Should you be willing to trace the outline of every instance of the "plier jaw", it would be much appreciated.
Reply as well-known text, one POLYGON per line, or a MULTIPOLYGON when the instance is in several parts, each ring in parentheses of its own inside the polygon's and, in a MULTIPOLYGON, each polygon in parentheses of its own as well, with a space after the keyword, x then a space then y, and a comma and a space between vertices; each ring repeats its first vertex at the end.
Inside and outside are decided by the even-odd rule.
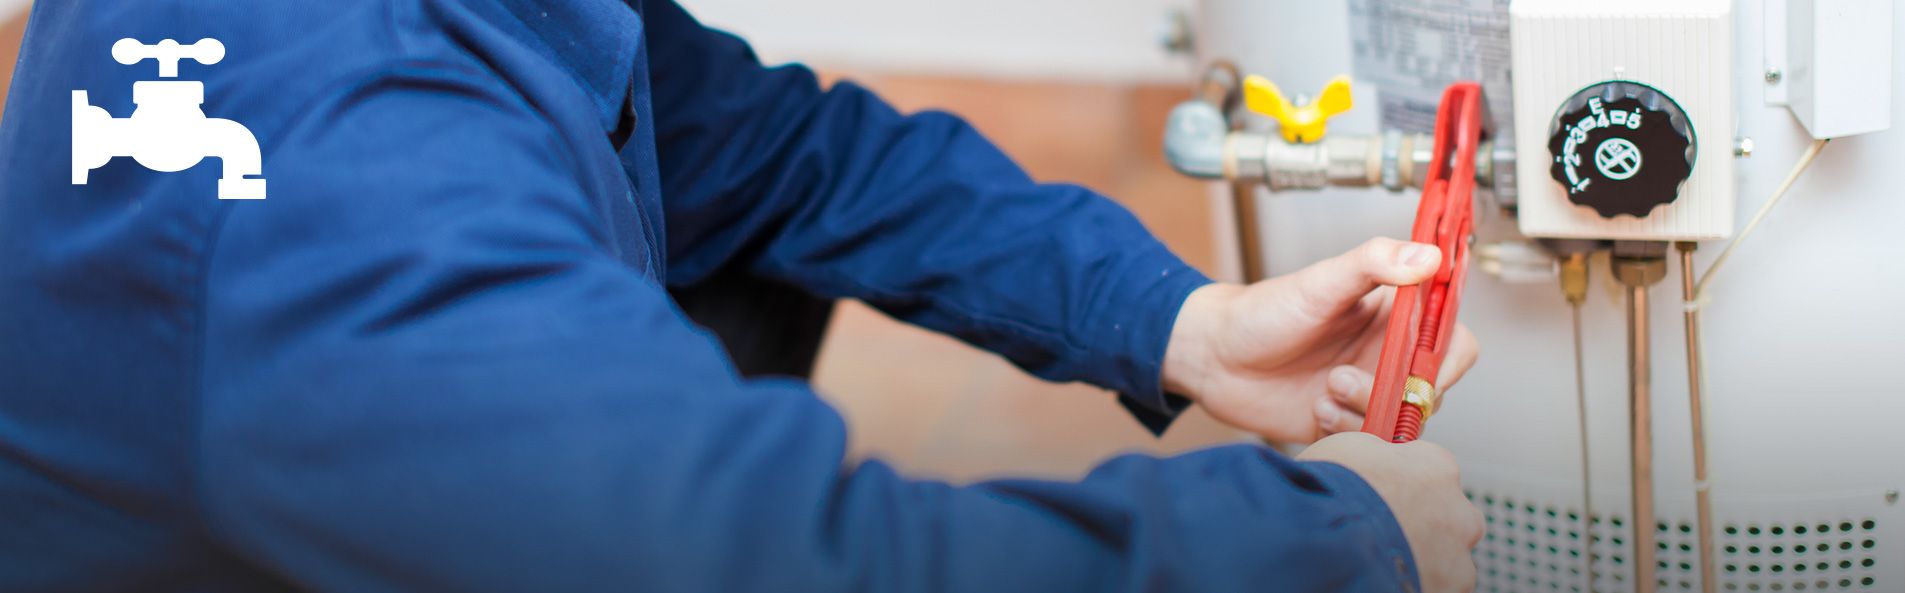
POLYGON ((1445 89, 1438 111, 1434 148, 1410 240, 1437 246, 1443 258, 1434 276, 1422 284, 1399 287, 1391 310, 1363 430, 1386 440, 1405 442, 1416 439, 1425 420, 1435 409, 1440 398, 1435 384, 1454 332, 1461 295, 1467 274, 1468 250, 1473 237, 1475 174, 1475 161, 1479 147, 1492 129, 1480 86, 1473 82, 1458 82, 1445 89))

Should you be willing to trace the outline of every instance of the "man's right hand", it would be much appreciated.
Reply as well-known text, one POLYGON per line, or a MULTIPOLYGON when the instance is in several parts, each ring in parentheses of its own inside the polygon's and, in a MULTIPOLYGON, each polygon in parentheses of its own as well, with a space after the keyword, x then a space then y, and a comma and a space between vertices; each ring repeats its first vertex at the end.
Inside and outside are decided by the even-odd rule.
POLYGON ((1471 553, 1484 535, 1484 518, 1478 509, 1465 497, 1460 487, 1458 467, 1453 456, 1445 449, 1422 440, 1404 444, 1387 443, 1367 433, 1353 432, 1333 435, 1316 442, 1298 456, 1301 460, 1334 462, 1351 470, 1368 482, 1390 508, 1408 540, 1425 593, 1456 593, 1472 591, 1476 581, 1476 570, 1471 553))

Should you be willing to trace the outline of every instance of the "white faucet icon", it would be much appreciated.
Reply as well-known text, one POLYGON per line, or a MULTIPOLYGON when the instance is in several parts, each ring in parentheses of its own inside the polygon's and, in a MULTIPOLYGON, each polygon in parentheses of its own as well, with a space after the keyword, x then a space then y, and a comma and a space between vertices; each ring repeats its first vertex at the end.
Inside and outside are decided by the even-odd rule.
MULTIPOLYGON (((72 184, 85 185, 90 172, 118 156, 128 156, 150 169, 164 173, 186 170, 209 156, 222 160, 223 174, 218 184, 218 199, 265 199, 266 179, 246 177, 263 175, 260 148, 250 129, 232 120, 208 118, 203 111, 204 87, 202 81, 135 81, 132 91, 136 108, 129 118, 117 119, 103 109, 89 104, 86 90, 72 90, 72 184)), ((148 58, 157 61, 161 78, 176 78, 178 61, 189 58, 210 66, 226 56, 222 42, 207 38, 188 46, 167 38, 151 46, 129 38, 114 43, 111 53, 117 62, 130 66, 148 58)))

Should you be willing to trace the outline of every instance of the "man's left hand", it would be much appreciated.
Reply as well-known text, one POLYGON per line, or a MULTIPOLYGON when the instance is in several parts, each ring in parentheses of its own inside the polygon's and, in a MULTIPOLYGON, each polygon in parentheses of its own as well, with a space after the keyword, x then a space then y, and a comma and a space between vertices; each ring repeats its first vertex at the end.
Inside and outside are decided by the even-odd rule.
MULTIPOLYGON (((1165 389, 1193 399, 1217 419, 1277 443, 1308 443, 1330 434, 1360 429, 1385 328, 1395 286, 1420 283, 1434 274, 1441 256, 1434 246, 1378 238, 1350 252, 1286 275, 1250 285, 1214 284, 1195 290, 1184 303, 1174 326, 1163 369, 1165 389)), ((1470 331, 1459 324, 1436 386, 1445 391, 1474 364, 1479 346, 1470 331)))

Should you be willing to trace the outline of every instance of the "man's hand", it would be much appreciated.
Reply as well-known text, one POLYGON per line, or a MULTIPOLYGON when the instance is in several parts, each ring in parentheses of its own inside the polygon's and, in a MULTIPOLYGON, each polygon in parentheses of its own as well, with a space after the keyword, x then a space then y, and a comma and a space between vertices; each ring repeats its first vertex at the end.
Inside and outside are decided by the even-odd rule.
POLYGON ((1459 471, 1451 453, 1425 440, 1404 444, 1386 443, 1369 434, 1349 433, 1326 438, 1307 448, 1298 458, 1309 461, 1326 461, 1341 465, 1360 475, 1388 505, 1407 538, 1425 593, 1469 592, 1476 582, 1476 570, 1471 553, 1484 534, 1484 517, 1463 494, 1459 482, 1459 471))
MULTIPOLYGON (((1287 275, 1246 286, 1215 284, 1195 290, 1187 299, 1174 326, 1162 372, 1165 388, 1195 400, 1217 419, 1279 443, 1308 443, 1327 435, 1360 429, 1378 357, 1394 286, 1420 283, 1434 274, 1441 254, 1434 246, 1378 238, 1350 252, 1287 275)), ((1479 350, 1474 336, 1459 325, 1435 386, 1444 391, 1472 366, 1479 350)))

